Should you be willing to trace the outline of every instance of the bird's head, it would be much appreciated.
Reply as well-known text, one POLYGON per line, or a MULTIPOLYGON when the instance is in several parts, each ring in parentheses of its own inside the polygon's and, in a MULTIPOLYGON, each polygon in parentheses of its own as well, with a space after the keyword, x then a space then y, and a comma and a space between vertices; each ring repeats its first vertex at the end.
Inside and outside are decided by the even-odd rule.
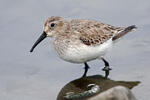
POLYGON ((58 35, 59 34, 63 33, 64 30, 67 24, 66 25, 66 21, 61 17, 53 16, 49 18, 45 21, 44 25, 43 32, 41 35, 34 44, 31 49, 30 52, 33 52, 34 48, 44 39, 47 37, 54 37, 58 35))

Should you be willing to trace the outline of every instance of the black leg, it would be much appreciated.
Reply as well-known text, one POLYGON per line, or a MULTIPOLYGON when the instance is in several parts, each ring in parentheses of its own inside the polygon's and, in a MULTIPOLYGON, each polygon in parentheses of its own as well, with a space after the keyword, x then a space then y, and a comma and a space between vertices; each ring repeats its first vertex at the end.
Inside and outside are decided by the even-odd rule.
POLYGON ((105 67, 101 70, 105 71, 105 78, 107 78, 109 74, 109 71, 112 69, 109 67, 109 63, 103 58, 101 58, 103 61, 105 65, 105 67))
POLYGON ((85 67, 85 71, 82 77, 86 77, 87 72, 89 68, 90 68, 86 62, 84 63, 85 67))

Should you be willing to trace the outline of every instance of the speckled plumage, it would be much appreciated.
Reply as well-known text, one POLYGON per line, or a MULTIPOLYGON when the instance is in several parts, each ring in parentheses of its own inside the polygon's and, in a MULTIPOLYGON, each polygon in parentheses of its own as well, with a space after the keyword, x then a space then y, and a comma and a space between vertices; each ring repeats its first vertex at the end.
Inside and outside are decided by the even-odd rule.
POLYGON ((31 49, 30 52, 33 52, 34 48, 44 39, 47 37, 51 37, 53 46, 59 57, 66 61, 74 63, 84 63, 85 67, 85 71, 82 77, 86 77, 87 72, 89 67, 87 63, 89 61, 96 59, 100 59, 104 62, 105 66, 103 69, 104 72, 105 70, 105 77, 107 78, 111 69, 109 66, 109 64, 103 57, 109 48, 113 45, 115 40, 119 40, 118 39, 126 34, 136 28, 136 26, 134 25, 124 28, 125 27, 115 27, 98 21, 88 20, 75 19, 70 21, 63 19, 65 18, 55 16, 51 16, 53 17, 48 18, 44 24, 44 28, 43 32, 34 44, 31 49))
POLYGON ((44 26, 44 31, 46 32, 47 36, 51 37, 53 42, 53 45, 59 57, 67 61, 75 63, 83 63, 94 59, 101 58, 112 44, 113 44, 113 42, 112 38, 115 36, 117 40, 117 35, 126 29, 127 28, 120 27, 116 27, 97 21, 90 20, 86 20, 74 19, 70 21, 68 21, 61 17, 51 16, 53 17, 48 18, 45 23, 44 26))
POLYGON ((79 39, 86 45, 93 46, 102 44, 114 36, 114 34, 124 29, 125 28, 110 26, 112 25, 105 24, 97 21, 87 20, 73 20, 69 23, 71 23, 71 29, 73 30, 72 33, 78 33, 79 39))
POLYGON ((47 27, 48 26, 50 30, 54 30, 47 24, 51 24, 50 23, 58 21, 59 23, 57 27, 59 27, 59 29, 54 31, 59 33, 60 34, 55 33, 54 35, 56 35, 69 36, 69 38, 72 34, 73 37, 80 39, 85 45, 89 45, 93 46, 94 45, 98 45, 103 43, 110 39, 113 36, 120 31, 126 29, 122 27, 116 27, 106 24, 96 21, 90 20, 82 20, 76 19, 69 21, 62 19, 64 18, 58 17, 53 16, 49 18, 45 21, 44 27, 47 27), (75 36, 73 36, 73 35, 77 35, 75 36), (64 24, 64 28, 63 26, 64 24))

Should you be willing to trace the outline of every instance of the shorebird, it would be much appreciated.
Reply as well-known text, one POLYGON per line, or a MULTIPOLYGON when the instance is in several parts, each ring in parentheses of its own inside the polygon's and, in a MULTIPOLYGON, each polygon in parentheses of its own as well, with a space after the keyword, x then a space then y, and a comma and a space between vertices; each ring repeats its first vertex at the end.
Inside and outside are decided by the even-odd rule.
POLYGON ((55 50, 59 57, 64 60, 73 63, 83 63, 85 66, 85 70, 83 76, 84 77, 85 77, 89 68, 88 64, 86 63, 89 61, 97 59, 101 59, 104 62, 105 66, 103 69, 104 72, 105 70, 106 78, 109 74, 109 70, 112 70, 110 69, 108 61, 105 60, 104 57, 105 54, 108 50, 115 42, 117 40, 126 34, 136 28, 135 24, 127 27, 117 27, 107 24, 97 21, 92 20, 80 19, 74 19, 70 21, 67 20, 61 17, 55 16, 51 16, 53 17, 48 18, 44 24, 44 29, 42 34, 41 35, 34 44, 31 49, 30 52, 33 52, 34 48, 44 39, 47 37, 51 37, 52 39, 52 43, 55 50))

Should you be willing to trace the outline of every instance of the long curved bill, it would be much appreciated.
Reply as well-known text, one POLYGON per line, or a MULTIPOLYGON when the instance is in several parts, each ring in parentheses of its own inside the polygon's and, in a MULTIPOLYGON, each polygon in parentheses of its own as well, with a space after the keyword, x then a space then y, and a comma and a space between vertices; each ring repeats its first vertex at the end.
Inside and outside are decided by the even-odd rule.
POLYGON ((30 52, 33 52, 34 48, 44 39, 48 36, 46 34, 43 30, 43 33, 41 35, 34 44, 31 49, 30 52))

